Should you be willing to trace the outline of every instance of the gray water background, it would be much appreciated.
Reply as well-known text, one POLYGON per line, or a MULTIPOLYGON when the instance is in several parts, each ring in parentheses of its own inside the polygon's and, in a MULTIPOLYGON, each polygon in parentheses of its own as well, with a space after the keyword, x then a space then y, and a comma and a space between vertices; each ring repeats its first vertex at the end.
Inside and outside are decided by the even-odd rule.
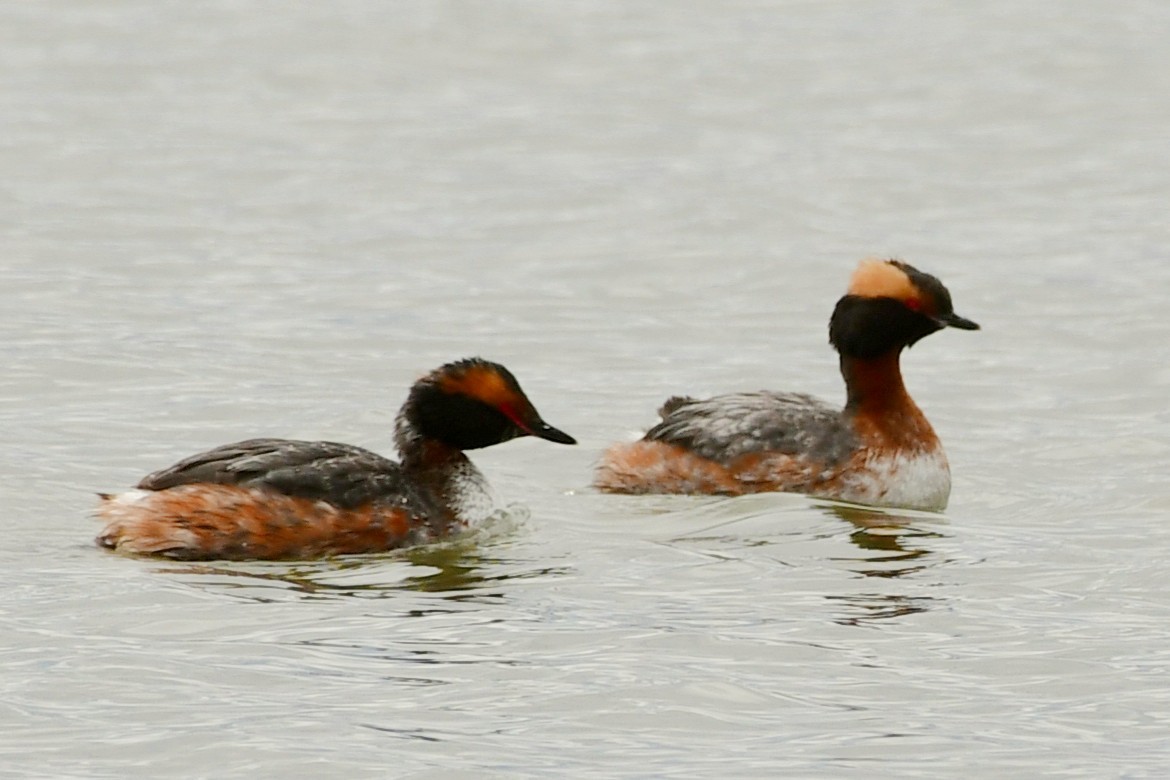
POLYGON ((1167 291, 1170 280, 1170 5, 1159 1, 925 3, 793 2, 201 3, 125 2, 0 3, 0 775, 7 777, 1163 777, 1170 769, 1170 599, 1165 561, 1170 537, 1167 291), (475 353, 507 363, 547 419, 580 439, 575 449, 524 439, 474 455, 512 510, 473 539, 409 553, 300 564, 178 565, 116 557, 92 547, 94 497, 201 448, 256 435, 338 439, 390 453, 392 417, 414 378, 445 361, 475 353), (941 277, 981 333, 945 332, 916 345, 904 362, 909 387, 945 441, 955 477, 951 505, 943 515, 853 513, 795 495, 719 499, 598 496, 587 483, 604 445, 637 434, 666 395, 767 388, 843 397, 824 325, 857 259, 870 254, 899 256, 941 277))

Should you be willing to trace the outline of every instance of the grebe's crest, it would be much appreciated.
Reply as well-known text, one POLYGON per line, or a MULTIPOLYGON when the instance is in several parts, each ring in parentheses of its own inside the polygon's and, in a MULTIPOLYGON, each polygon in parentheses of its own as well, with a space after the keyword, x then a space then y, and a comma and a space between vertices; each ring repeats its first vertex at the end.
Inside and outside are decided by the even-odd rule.
POLYGON ((846 294, 866 298, 891 298, 908 303, 918 298, 920 294, 910 276, 909 272, 916 270, 910 266, 897 260, 884 260, 876 258, 866 258, 861 261, 851 278, 846 294))
POLYGON ((507 441, 513 438, 530 435, 558 443, 574 444, 574 439, 543 421, 513 375, 504 366, 479 358, 469 358, 447 364, 428 374, 415 383, 396 421, 396 436, 400 450, 404 453, 410 449, 409 443, 418 439, 433 439, 460 450, 476 449, 507 441))
POLYGON ((480 358, 469 358, 448 364, 433 372, 424 379, 437 385, 443 392, 453 395, 461 395, 478 400, 494 408, 513 407, 527 400, 516 379, 506 367, 480 358))
POLYGON ((954 327, 970 330, 979 330, 978 324, 955 315, 950 293, 938 278, 899 260, 870 258, 862 260, 852 277, 845 296, 867 299, 889 298, 898 302, 912 311, 919 312, 935 321, 941 327, 954 327))

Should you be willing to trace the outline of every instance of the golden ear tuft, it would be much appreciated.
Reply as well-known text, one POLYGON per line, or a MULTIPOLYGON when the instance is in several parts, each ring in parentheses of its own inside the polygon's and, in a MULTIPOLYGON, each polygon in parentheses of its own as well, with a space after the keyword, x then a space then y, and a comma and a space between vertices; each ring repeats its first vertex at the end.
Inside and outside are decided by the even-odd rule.
POLYGON ((512 402, 516 395, 504 377, 489 365, 474 365, 459 373, 442 377, 440 385, 445 392, 465 395, 476 399, 496 408, 512 402))
POLYGON ((851 278, 847 294, 861 297, 872 298, 887 297, 902 301, 911 301, 918 298, 919 292, 905 271, 892 261, 875 258, 863 259, 851 278))

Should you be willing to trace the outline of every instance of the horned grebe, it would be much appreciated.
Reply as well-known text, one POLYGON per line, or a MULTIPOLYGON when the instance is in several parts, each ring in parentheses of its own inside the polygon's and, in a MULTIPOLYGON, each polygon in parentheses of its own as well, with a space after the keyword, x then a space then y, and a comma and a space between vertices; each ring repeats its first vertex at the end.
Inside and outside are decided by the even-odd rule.
POLYGON ((98 513, 107 523, 96 544, 118 551, 187 560, 302 559, 334 555, 375 552, 439 539, 485 518, 494 506, 486 480, 463 452, 530 435, 561 444, 575 444, 575 439, 545 423, 506 367, 474 357, 444 365, 416 382, 395 421, 395 436, 401 464, 362 448, 334 442, 254 439, 218 447, 146 476, 134 490, 118 495, 103 495, 98 513))
POLYGON ((631 493, 739 494, 769 491, 795 492, 863 504, 933 510, 945 509, 950 493, 950 469, 940 440, 903 385, 899 362, 902 349, 946 326, 975 331, 980 326, 955 314, 949 292, 937 278, 900 261, 867 259, 855 271, 845 296, 838 301, 829 323, 829 341, 837 349, 848 395, 844 409, 837 409, 805 394, 762 392, 721 395, 706 400, 678 397, 669 399, 660 411, 661 420, 639 441, 614 445, 604 455, 595 474, 595 486, 608 492, 631 493))

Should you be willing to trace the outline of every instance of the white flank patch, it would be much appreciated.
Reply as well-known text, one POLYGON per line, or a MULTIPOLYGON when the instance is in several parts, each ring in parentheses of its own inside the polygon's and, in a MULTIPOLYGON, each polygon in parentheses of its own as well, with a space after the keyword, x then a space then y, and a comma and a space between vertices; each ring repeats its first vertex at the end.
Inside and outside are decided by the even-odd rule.
POLYGON ((114 495, 108 501, 113 504, 129 506, 137 503, 142 500, 151 496, 154 492, 138 489, 133 489, 114 495))

